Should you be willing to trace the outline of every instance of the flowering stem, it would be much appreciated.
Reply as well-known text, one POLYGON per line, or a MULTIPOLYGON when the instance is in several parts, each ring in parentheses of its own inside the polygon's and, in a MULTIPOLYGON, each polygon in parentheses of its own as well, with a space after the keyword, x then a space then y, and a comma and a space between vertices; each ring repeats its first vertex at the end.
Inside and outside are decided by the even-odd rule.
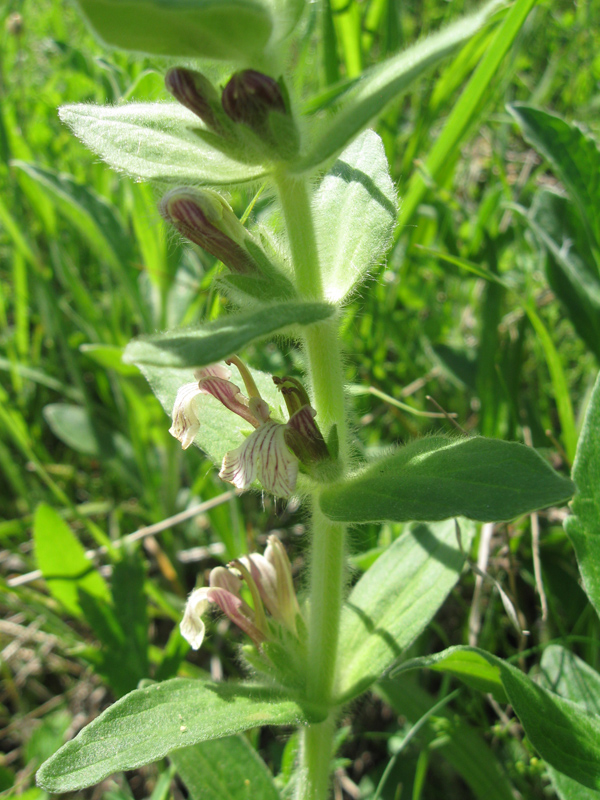
MULTIPOLYGON (((345 550, 346 526, 331 522, 319 511, 318 490, 312 496, 312 529, 308 671, 308 692, 310 701, 330 710, 336 676, 338 642, 345 573, 345 550)), ((339 457, 343 467, 347 462, 348 442, 343 389, 343 375, 336 320, 307 327, 304 337, 313 402, 319 424, 326 438, 335 425, 339 444, 339 457)), ((297 288, 303 299, 323 302, 327 296, 320 265, 308 185, 305 181, 291 178, 283 172, 276 176, 277 186, 284 213, 293 262, 297 288)), ((304 730, 302 752, 300 800, 325 800, 329 783, 329 770, 336 717, 331 713, 327 720, 304 730)))

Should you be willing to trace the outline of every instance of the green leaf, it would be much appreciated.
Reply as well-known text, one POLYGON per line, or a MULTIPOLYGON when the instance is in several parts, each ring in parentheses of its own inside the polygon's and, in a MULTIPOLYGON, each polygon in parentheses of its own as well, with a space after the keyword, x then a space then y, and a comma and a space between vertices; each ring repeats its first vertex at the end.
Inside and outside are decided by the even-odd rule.
MULTIPOLYGON (((340 637, 339 661, 341 668, 339 691, 341 701, 348 700, 364 691, 383 674, 426 627, 443 603, 460 576, 464 558, 457 545, 454 521, 428 525, 422 523, 410 525, 365 574, 354 587, 344 607, 340 637)), ((462 526, 462 545, 467 550, 474 533, 474 527, 466 521, 462 526)))
POLYGON ((267 3, 256 0, 160 0, 78 0, 80 6, 93 28, 106 44, 117 48, 164 56, 197 57, 251 61, 261 54, 271 35, 273 24, 267 3))
POLYGON ((247 800, 252 797, 261 800, 279 800, 280 796, 275 786, 270 772, 256 751, 244 736, 238 735, 205 742, 172 752, 169 757, 186 787, 192 800, 247 800))
POLYGON ((585 591, 596 611, 600 616, 600 375, 599 373, 588 407, 578 443, 572 476, 577 488, 572 504, 573 515, 566 519, 564 527, 574 547, 585 591))
MULTIPOLYGON (((250 424, 223 406, 217 399, 209 395, 199 395, 196 400, 201 426, 194 443, 204 451, 213 463, 220 466, 225 453, 240 445, 250 430, 250 424)), ((178 389, 183 385, 194 380, 193 371, 140 364, 140 370, 148 382, 167 414, 171 416, 178 389)), ((251 369, 251 373, 262 397, 272 409, 274 418, 281 420, 287 419, 285 404, 281 393, 277 391, 270 375, 251 369)), ((234 368, 232 380, 237 386, 243 387, 242 377, 236 377, 237 372, 234 368)), ((170 424, 165 419, 165 428, 170 424)))
MULTIPOLYGON (((541 662, 540 684, 545 688, 570 700, 593 714, 600 714, 600 674, 568 650, 558 645, 551 645, 544 650, 541 662)), ((600 792, 583 786, 578 782, 561 773, 548 765, 547 770, 552 784, 560 800, 600 800, 600 792)))
POLYGON ((567 649, 559 645, 550 645, 544 649, 541 661, 541 683, 545 688, 570 700, 584 708, 590 713, 600 715, 600 674, 567 649))
POLYGON ((482 692, 492 694, 499 702, 506 703, 507 699, 502 682, 500 669, 498 665, 486 657, 488 654, 475 648, 468 648, 459 646, 450 648, 434 655, 410 660, 401 665, 392 673, 392 677, 413 669, 424 667, 456 676, 467 685, 482 692))
MULTIPOLYGON (((460 719, 456 713, 443 709, 435 712, 435 716, 429 720, 419 737, 447 761, 463 779, 478 800, 514 800, 514 792, 502 765, 481 734, 460 719)), ((385 680, 377 684, 373 690, 400 716, 405 717, 412 726, 425 715, 437 701, 406 675, 392 680, 385 680)))
POLYGON ((335 311, 333 306, 323 303, 301 303, 290 302, 266 306, 250 312, 227 315, 194 329, 187 329, 136 339, 129 343, 124 354, 124 361, 138 365, 152 365, 177 368, 196 368, 212 364, 237 352, 252 342, 277 332, 282 332, 294 325, 307 325, 323 321, 331 317, 335 311))
POLYGON ((52 596, 62 604, 69 614, 82 618, 83 613, 78 594, 83 591, 103 602, 110 602, 110 593, 104 580, 91 562, 86 558, 84 549, 61 517, 47 504, 39 504, 34 517, 34 539, 36 560, 52 596))
POLYGON ((537 684, 517 668, 485 651, 470 647, 454 647, 436 655, 412 660, 401 666, 396 673, 420 667, 429 667, 443 672, 447 662, 450 671, 468 683, 472 682, 473 668, 480 667, 484 671, 498 676, 509 702, 519 718, 527 736, 540 755, 555 769, 589 788, 600 790, 600 717, 561 697, 537 684), (460 652, 472 654, 469 660, 470 668, 461 673, 456 670, 456 659, 460 659, 460 652), (485 662, 492 668, 485 667, 485 662))
POLYGON ((115 703, 85 728, 42 766, 37 775, 38 785, 50 792, 67 792, 91 786, 117 771, 132 769, 157 760, 177 749, 265 725, 298 725, 322 720, 322 716, 302 709, 296 702, 278 695, 273 688, 247 684, 215 683, 191 679, 176 678, 171 680, 134 691, 115 703))
POLYGON ((85 145, 115 169, 141 179, 165 182, 223 185, 237 184, 255 180, 265 174, 261 166, 250 166, 230 158, 201 135, 205 131, 198 117, 180 105, 172 103, 158 104, 133 103, 121 106, 69 105, 61 107, 59 115, 85 145))
POLYGON ((428 70, 471 38, 504 3, 500 0, 493 0, 478 12, 417 43, 405 51, 365 71, 360 80, 340 97, 335 114, 327 118, 315 131, 310 148, 291 168, 294 172, 300 173, 314 169, 337 154, 373 119, 378 116, 389 102, 403 93, 415 81, 428 70))
POLYGON ((537 194, 530 212, 526 217, 531 228, 538 236, 548 253, 547 274, 549 282, 558 300, 563 304, 576 331, 600 361, 600 278, 585 230, 570 200, 549 191, 542 191, 537 194))
POLYGON ((111 583, 112 603, 107 603, 80 589, 79 600, 85 619, 103 645, 100 651, 87 653, 87 657, 94 665, 98 673, 105 678, 117 696, 122 696, 136 688, 140 680, 149 678, 147 601, 144 589, 146 575, 142 560, 136 551, 129 553, 121 550, 119 560, 114 564, 111 583))
POLYGON ((320 496, 320 505, 326 515, 335 521, 362 522, 385 520, 405 521, 414 520, 439 520, 459 516, 481 521, 507 520, 550 505, 564 503, 573 495, 574 487, 571 481, 558 475, 536 451, 518 443, 480 437, 458 439, 439 435, 411 442, 346 480, 325 489, 320 496))
POLYGON ((12 164, 21 170, 35 182, 55 203, 60 211, 78 230, 98 257, 119 269, 130 260, 132 252, 130 238, 116 209, 92 189, 77 183, 71 176, 32 164, 15 160, 12 164))
POLYGON ((524 138, 548 160, 576 204, 597 244, 600 245, 600 152, 597 142, 589 135, 583 132, 577 123, 569 123, 561 117, 524 104, 514 104, 507 107, 521 129, 524 138))
POLYGON ((327 297, 332 302, 341 302, 365 277, 369 271, 380 264, 390 244, 397 215, 397 198, 389 173, 387 158, 380 137, 372 131, 366 131, 346 148, 321 182, 313 203, 319 250, 323 267, 323 281, 327 297))

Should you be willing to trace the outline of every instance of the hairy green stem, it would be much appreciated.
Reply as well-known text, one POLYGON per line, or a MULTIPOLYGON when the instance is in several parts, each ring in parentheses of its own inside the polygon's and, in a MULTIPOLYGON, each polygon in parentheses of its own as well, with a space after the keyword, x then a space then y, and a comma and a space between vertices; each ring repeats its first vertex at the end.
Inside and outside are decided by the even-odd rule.
MULTIPOLYGON (((345 550, 346 526, 329 521, 319 509, 318 490, 312 496, 310 607, 307 686, 310 701, 330 709, 335 685, 340 621, 345 575, 345 550)), ((307 327, 304 338, 313 402, 320 426, 326 438, 335 425, 337 429, 340 459, 344 467, 348 454, 348 440, 345 413, 342 364, 337 332, 337 320, 307 327)), ((309 185, 280 172, 277 176, 277 186, 284 213, 293 262, 297 288, 303 299, 322 301, 327 299, 321 268, 311 207, 309 185)), ((335 728, 335 716, 331 714, 325 722, 308 727, 303 733, 300 800, 326 800, 329 783, 329 771, 335 728)))

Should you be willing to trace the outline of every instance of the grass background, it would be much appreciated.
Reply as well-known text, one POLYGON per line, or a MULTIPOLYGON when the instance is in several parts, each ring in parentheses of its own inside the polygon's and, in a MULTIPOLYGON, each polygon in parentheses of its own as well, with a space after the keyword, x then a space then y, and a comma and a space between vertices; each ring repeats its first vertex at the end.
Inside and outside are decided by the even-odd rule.
MULTIPOLYGON (((220 496, 227 490, 198 450, 183 453, 168 433, 169 421, 137 371, 120 362, 121 349, 133 335, 218 317, 226 302, 209 288, 218 266, 207 255, 170 236, 159 219, 154 189, 114 174, 79 144, 59 121, 56 110, 61 103, 168 99, 161 82, 167 62, 106 51, 93 39, 71 3, 40 0, 0 4, 0 606, 0 729, 0 792, 39 799, 46 794, 33 786, 34 769, 64 741, 141 676, 238 675, 237 636, 224 619, 214 620, 206 648, 190 656, 176 629, 185 597, 201 571, 263 544, 268 531, 280 530, 300 574, 304 557, 303 514, 255 495, 237 497, 161 531, 118 559, 99 558, 107 577, 113 570, 111 620, 95 605, 64 608, 39 577, 16 584, 14 579, 37 569, 32 520, 40 502, 50 505, 89 549, 220 496)), ((426 172, 427 157, 490 42, 486 29, 456 57, 389 106, 378 123, 401 199, 407 198, 391 257, 349 306, 342 331, 349 383, 361 388, 352 395, 357 435, 366 452, 449 426, 446 421, 412 414, 385 399, 386 395, 422 411, 434 411, 429 394, 468 431, 531 443, 567 472, 572 449, 559 409, 571 406, 578 427, 599 365, 548 283, 546 253, 515 205, 529 209, 541 187, 565 191, 547 163, 524 142, 505 105, 523 100, 582 123, 598 136, 600 2, 539 2, 476 104, 468 125, 434 176, 426 172), (440 259, 440 253, 485 267, 515 287, 510 291, 440 259), (554 348, 545 347, 523 309, 523 300, 532 301, 554 348), (424 192, 414 204, 410 193, 418 174, 424 175, 424 192)), ((598 621, 580 588, 573 552, 561 526, 564 509, 539 514, 541 566, 549 613, 544 620, 533 572, 531 519, 493 527, 488 568, 512 596, 530 636, 515 634, 492 585, 485 583, 473 612, 474 577, 468 573, 410 655, 418 655, 469 641, 469 620, 479 619, 478 645, 528 667, 546 642, 557 639, 598 668, 598 621)), ((473 734, 487 744, 486 758, 524 798, 553 797, 546 773, 512 717, 465 690, 446 713, 433 718, 398 761, 380 796, 420 799, 481 797, 464 782, 476 756, 453 760, 447 748, 473 734)), ((295 46, 295 77, 302 98, 336 79, 353 76, 475 5, 465 2, 331 2, 333 28, 324 34, 312 3, 295 46)), ((408 697, 430 704, 447 690, 444 682, 424 675, 406 678, 404 706, 395 710, 375 697, 365 698, 344 722, 336 785, 339 797, 371 797, 399 735, 423 712, 408 697)), ((107 798, 184 796, 163 765, 154 765, 81 794, 107 798)), ((353 537, 355 567, 363 570, 403 530, 401 525, 363 526, 353 537)), ((250 736, 285 787, 294 759, 294 741, 255 731, 250 736)), ((279 373, 298 368, 292 351, 269 345, 247 352, 252 366, 279 373)), ((251 198, 238 192, 231 199, 240 215, 251 198)))

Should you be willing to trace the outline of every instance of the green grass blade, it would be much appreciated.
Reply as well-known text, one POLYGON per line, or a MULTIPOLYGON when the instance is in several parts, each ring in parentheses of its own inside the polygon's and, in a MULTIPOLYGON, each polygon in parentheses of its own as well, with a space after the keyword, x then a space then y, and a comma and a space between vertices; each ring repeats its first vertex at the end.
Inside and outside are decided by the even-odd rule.
MULTIPOLYGON (((510 10, 497 32, 479 65, 449 117, 442 133, 429 153, 424 166, 425 172, 434 179, 445 165, 469 128, 479 110, 480 103, 503 59, 515 40, 536 0, 517 0, 510 10)), ((415 171, 412 177, 402 203, 396 236, 397 240, 427 191, 427 184, 421 175, 415 171)))

